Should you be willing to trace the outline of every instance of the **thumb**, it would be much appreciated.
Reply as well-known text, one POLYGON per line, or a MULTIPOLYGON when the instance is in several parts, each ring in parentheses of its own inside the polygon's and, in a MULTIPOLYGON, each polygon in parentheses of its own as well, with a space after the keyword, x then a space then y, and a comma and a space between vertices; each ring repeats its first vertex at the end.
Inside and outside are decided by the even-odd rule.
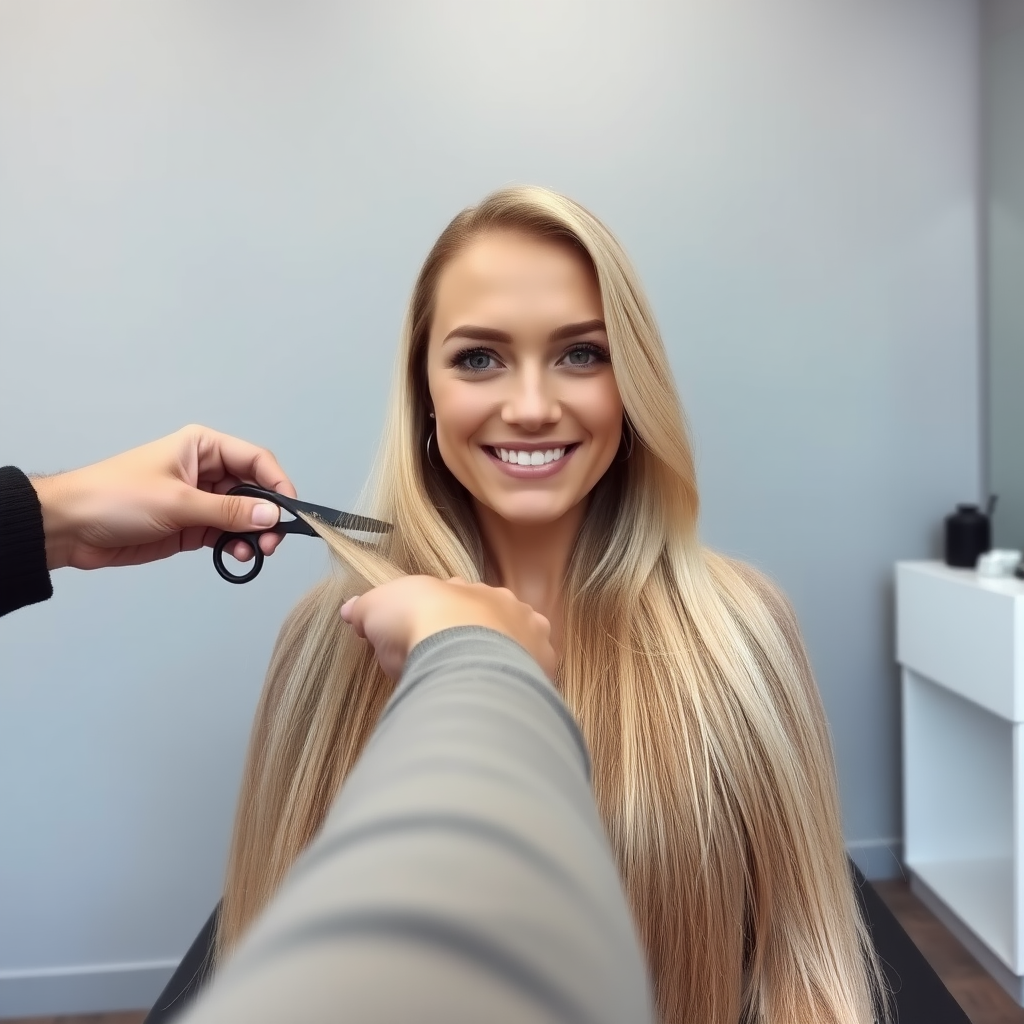
POLYGON ((356 595, 347 599, 341 607, 340 611, 341 619, 352 626, 357 635, 361 638, 366 639, 365 626, 365 610, 360 601, 360 596, 356 595))
POLYGON ((255 529, 266 529, 275 525, 280 517, 280 509, 272 502, 236 495, 218 495, 188 487, 188 493, 181 504, 180 517, 182 527, 199 526, 218 529, 228 532, 242 532, 255 529))
POLYGON ((347 623, 352 624, 355 618, 353 607, 358 599, 358 595, 347 599, 342 605, 340 609, 340 613, 343 620, 347 623))

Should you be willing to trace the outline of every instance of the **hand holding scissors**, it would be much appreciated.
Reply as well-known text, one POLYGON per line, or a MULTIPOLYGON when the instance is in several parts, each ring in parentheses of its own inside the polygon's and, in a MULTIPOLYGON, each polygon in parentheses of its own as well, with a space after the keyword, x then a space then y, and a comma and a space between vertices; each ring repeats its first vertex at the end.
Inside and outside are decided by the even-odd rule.
POLYGON ((271 501, 296 517, 292 520, 280 521, 269 529, 240 532, 224 532, 213 545, 213 561, 219 575, 229 582, 239 584, 248 582, 255 578, 262 569, 265 557, 258 540, 264 534, 317 536, 315 530, 297 516, 299 512, 312 516, 337 529, 374 533, 385 533, 391 531, 391 525, 377 520, 348 513, 328 507, 307 502, 256 486, 244 484, 232 489, 226 493, 271 501), (254 564, 247 573, 239 575, 231 573, 224 564, 223 554, 226 546, 239 541, 246 543, 254 551, 254 564))
MULTIPOLYGON (((277 522, 280 507, 246 497, 227 497, 225 492, 246 479, 287 495, 295 493, 291 483, 271 452, 243 440, 193 424, 163 438, 83 468, 50 476, 29 476, 42 510, 48 569, 68 566, 85 569, 142 564, 214 543, 221 530, 259 529, 277 522)), ((265 555, 273 551, 280 539, 272 534, 263 540, 265 555)))

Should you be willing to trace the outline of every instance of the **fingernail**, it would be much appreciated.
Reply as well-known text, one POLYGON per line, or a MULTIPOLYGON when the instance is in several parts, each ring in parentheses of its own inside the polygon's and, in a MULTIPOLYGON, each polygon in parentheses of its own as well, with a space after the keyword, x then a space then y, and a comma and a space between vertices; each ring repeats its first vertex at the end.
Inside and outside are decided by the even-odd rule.
POLYGON ((341 607, 340 611, 342 618, 347 620, 346 616, 356 599, 356 597, 354 596, 345 601, 341 607))
POLYGON ((251 520, 253 525, 257 527, 267 527, 272 526, 278 521, 278 511, 275 505, 267 502, 262 502, 253 507, 251 520))

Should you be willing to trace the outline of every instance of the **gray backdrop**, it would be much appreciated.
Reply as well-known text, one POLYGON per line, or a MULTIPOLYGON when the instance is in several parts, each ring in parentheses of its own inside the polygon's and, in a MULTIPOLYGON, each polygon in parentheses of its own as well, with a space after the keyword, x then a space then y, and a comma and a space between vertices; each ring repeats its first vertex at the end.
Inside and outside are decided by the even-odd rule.
MULTIPOLYGON (((979 497, 976 127, 977 6, 968 0, 629 0, 601 5, 563 2, 147 3, 8 0, 0 12, 0 459, 39 472, 75 467, 198 421, 271 446, 308 499, 343 506, 357 495, 374 453, 398 330, 415 271, 437 233, 458 210, 507 182, 542 183, 572 195, 602 217, 624 242, 649 290, 695 432, 707 541, 773 572, 795 601, 834 728, 848 839, 856 858, 876 876, 894 871, 900 825, 898 711, 890 591, 894 560, 935 555, 940 517, 956 502, 979 497)), ((0 1016, 139 1006, 150 1002, 217 899, 246 738, 274 634, 289 607, 328 565, 322 544, 293 540, 247 588, 221 583, 204 552, 125 572, 57 572, 55 599, 0 621, 0 1016)))

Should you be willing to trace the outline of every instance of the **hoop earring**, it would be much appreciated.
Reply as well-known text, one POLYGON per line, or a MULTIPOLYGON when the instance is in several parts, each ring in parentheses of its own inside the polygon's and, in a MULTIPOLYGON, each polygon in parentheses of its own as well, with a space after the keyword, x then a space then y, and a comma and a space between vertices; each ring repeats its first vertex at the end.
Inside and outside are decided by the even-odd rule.
POLYGON ((439 472, 441 467, 436 466, 431 459, 430 454, 430 444, 431 440, 435 440, 435 449, 437 448, 434 429, 432 429, 428 435, 425 448, 426 448, 426 456, 429 466, 439 472))
POLYGON ((624 426, 622 437, 626 445, 626 453, 624 457, 617 457, 616 462, 624 462, 629 460, 633 453, 634 445, 634 432, 628 420, 626 420, 624 426))

